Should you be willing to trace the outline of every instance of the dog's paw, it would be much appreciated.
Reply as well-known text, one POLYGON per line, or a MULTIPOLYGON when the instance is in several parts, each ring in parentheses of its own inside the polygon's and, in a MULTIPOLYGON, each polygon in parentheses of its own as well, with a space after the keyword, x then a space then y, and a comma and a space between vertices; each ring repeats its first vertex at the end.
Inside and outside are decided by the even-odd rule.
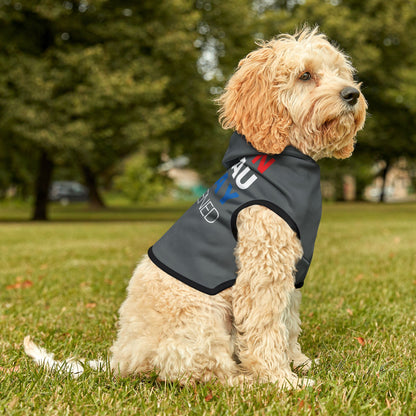
POLYGON ((279 383, 283 389, 288 390, 296 389, 297 390, 309 387, 311 387, 315 385, 315 381, 312 379, 303 377, 303 378, 292 375, 294 376, 290 378, 286 378, 283 382, 284 383, 279 383))
POLYGON ((315 385, 315 381, 313 379, 307 378, 300 378, 299 381, 300 384, 299 385, 300 388, 313 387, 315 385))
POLYGON ((298 371, 304 374, 308 372, 311 368, 316 366, 319 365, 319 359, 310 360, 307 356, 303 355, 297 359, 293 360, 293 368, 298 371))

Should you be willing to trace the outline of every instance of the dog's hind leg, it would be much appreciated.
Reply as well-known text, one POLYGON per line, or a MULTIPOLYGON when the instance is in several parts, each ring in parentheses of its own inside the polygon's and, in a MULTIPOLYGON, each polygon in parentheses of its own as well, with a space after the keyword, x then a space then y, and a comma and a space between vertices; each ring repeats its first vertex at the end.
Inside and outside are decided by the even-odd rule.
POLYGON ((231 338, 231 303, 229 298, 230 288, 214 296, 209 296, 190 287, 170 276, 155 266, 146 256, 136 270, 128 288, 128 295, 120 310, 120 325, 117 339, 112 348, 111 366, 114 371, 122 376, 129 374, 141 374, 155 370, 161 380, 185 382, 191 380, 206 381, 216 379, 225 383, 237 372, 237 365, 233 360, 233 344, 231 338))
POLYGON ((160 343, 153 358, 154 367, 158 370, 159 376, 162 380, 177 380, 182 383, 190 381, 198 381, 202 382, 217 381, 227 384, 234 384, 234 378, 238 373, 238 367, 233 358, 233 347, 230 332, 226 326, 224 317, 218 314, 218 310, 210 310, 205 306, 194 308, 195 316, 188 320, 184 320, 165 338, 160 343))
POLYGON ((286 316, 294 290, 294 276, 295 266, 302 253, 301 245, 295 234, 279 216, 265 207, 252 206, 245 209, 240 213, 237 221, 238 241, 235 254, 239 270, 236 283, 233 287, 233 311, 237 333, 236 338, 239 359, 243 368, 253 377, 262 382, 275 382, 282 387, 297 387, 313 384, 310 380, 300 379, 291 371, 290 364, 289 331, 286 316))
POLYGON ((214 381, 232 385, 241 383, 238 365, 234 359, 234 344, 232 336, 232 324, 231 301, 230 297, 231 289, 226 290, 214 296, 209 296, 193 289, 168 276, 165 282, 176 287, 173 293, 180 293, 175 302, 171 302, 163 313, 169 312, 169 316, 176 316, 175 322, 171 325, 155 351, 152 361, 159 374, 160 378, 164 380, 177 380, 182 383, 193 381, 203 382, 214 381))
POLYGON ((160 341, 164 335, 165 328, 169 321, 169 317, 165 317, 159 309, 158 302, 165 297, 164 289, 160 284, 160 271, 146 256, 137 267, 129 283, 127 297, 119 309, 118 335, 110 350, 110 367, 116 375, 123 377, 130 374, 139 375, 149 373, 154 370, 151 360, 160 341))

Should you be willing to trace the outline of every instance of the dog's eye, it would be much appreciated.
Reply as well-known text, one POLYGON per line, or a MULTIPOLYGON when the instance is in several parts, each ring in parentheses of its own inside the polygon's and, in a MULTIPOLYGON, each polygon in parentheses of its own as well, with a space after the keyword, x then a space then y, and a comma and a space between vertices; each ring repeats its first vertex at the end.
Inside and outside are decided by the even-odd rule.
POLYGON ((311 79, 312 77, 310 73, 309 72, 305 72, 298 78, 303 81, 307 81, 311 79))

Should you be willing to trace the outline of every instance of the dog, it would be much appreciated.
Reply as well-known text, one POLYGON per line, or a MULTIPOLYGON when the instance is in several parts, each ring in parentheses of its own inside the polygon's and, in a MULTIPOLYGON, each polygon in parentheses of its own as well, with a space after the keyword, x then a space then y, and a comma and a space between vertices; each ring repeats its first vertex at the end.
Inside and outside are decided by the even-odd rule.
MULTIPOLYGON (((229 385, 273 383, 283 388, 310 386, 314 382, 293 372, 298 366, 307 372, 314 362, 302 353, 298 338, 301 331, 299 313, 302 286, 312 255, 321 212, 318 160, 325 157, 346 158, 353 153, 356 134, 364 126, 367 104, 354 77, 355 71, 348 57, 336 47, 316 28, 305 27, 293 35, 284 34, 264 43, 242 59, 218 100, 221 127, 234 130, 224 161, 228 170, 149 251, 138 265, 129 284, 127 297, 120 309, 118 336, 111 348, 110 367, 119 376, 148 374, 156 370, 160 380, 178 381, 182 383, 215 381, 229 385)), ((26 353, 50 367, 54 366, 53 356, 40 349, 27 337, 24 342, 26 353)))

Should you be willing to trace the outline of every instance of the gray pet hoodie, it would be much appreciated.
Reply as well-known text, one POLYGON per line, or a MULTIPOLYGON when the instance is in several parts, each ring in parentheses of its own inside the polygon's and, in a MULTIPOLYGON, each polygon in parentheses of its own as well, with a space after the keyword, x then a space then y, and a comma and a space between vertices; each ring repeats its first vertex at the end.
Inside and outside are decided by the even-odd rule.
POLYGON ((321 217, 320 169, 316 161, 289 145, 281 154, 271 155, 260 153, 246 141, 245 137, 235 132, 231 137, 229 147, 224 155, 223 163, 227 170, 224 174, 149 250, 149 257, 155 264, 167 273, 194 288, 210 295, 214 295, 233 285, 237 278, 237 269, 234 254, 238 232, 236 224, 238 212, 251 205, 262 205, 272 210, 284 220, 297 235, 301 242, 304 254, 302 259, 297 263, 294 284, 296 288, 302 287, 312 258, 315 241, 321 217))

